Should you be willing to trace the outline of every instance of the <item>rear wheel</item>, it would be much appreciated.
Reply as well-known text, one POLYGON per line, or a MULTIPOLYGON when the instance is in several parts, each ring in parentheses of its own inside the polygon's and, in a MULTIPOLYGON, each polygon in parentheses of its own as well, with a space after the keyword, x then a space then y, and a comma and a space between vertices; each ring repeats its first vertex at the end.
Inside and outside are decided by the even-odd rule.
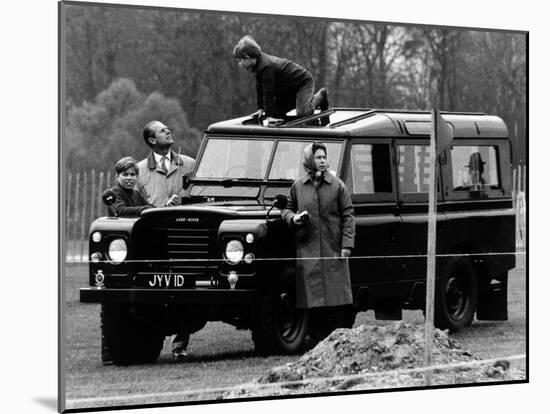
POLYGON ((437 328, 444 329, 448 329, 452 332, 458 331, 470 325, 473 319, 477 304, 478 290, 476 276, 471 261, 466 258, 460 258, 449 262, 443 274, 436 284, 435 299, 435 308, 434 321, 437 328))
POLYGON ((104 358, 108 358, 116 365, 126 365, 146 363, 151 363, 156 361, 163 347, 164 333, 155 315, 155 310, 147 307, 139 307, 117 304, 102 304, 101 321, 102 341, 104 345, 104 358))
POLYGON ((263 355, 274 354, 291 354, 301 352, 304 347, 308 324, 308 309, 296 309, 295 304, 295 283, 294 272, 282 277, 280 281, 261 293, 255 310, 254 323, 252 329, 252 337, 256 351, 263 355))

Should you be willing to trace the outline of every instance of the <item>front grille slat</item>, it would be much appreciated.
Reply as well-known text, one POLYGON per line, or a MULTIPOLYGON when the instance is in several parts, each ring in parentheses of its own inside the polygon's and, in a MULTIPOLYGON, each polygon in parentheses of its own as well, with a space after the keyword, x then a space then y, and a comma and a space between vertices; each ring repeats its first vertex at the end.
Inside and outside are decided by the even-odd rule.
POLYGON ((180 274, 187 276, 193 277, 197 280, 209 280, 212 273, 216 271, 218 264, 216 261, 196 260, 200 259, 216 258, 216 240, 218 223, 211 219, 200 218, 200 223, 188 222, 184 222, 173 224, 166 226, 153 226, 159 237, 158 242, 163 246, 162 249, 165 252, 167 263, 155 266, 160 273, 168 272, 180 274), (190 258, 190 262, 185 260, 190 258))

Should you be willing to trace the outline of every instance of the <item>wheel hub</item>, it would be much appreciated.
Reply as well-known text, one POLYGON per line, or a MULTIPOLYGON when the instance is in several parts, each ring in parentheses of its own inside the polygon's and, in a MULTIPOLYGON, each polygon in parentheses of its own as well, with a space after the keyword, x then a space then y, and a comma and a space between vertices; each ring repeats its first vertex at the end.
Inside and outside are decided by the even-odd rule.
POLYGON ((450 277, 447 283, 446 288, 446 302, 449 313, 453 319, 459 319, 461 314, 466 307, 467 297, 466 293, 464 289, 462 281, 456 277, 450 277))
POLYGON ((299 317, 296 310, 293 305, 292 299, 288 293, 284 292, 279 295, 279 315, 278 317, 281 336, 288 341, 294 340, 293 339, 296 334, 300 322, 299 317))

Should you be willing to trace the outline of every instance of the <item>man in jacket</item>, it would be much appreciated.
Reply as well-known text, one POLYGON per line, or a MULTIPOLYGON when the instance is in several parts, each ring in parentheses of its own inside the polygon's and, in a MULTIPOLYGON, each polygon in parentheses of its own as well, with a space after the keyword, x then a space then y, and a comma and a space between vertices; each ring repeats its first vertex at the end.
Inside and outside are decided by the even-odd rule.
POLYGON ((266 54, 252 37, 247 35, 240 39, 233 51, 233 55, 237 60, 240 67, 255 74, 257 95, 258 115, 264 112, 268 118, 285 119, 287 112, 295 108, 297 116, 306 116, 312 114, 315 108, 328 109, 329 105, 326 88, 321 88, 314 96, 314 81, 311 73, 301 66, 290 60, 266 54))
POLYGON ((183 176, 193 171, 195 163, 193 158, 183 155, 175 153, 171 148, 174 143, 171 132, 166 125, 159 121, 155 121, 148 122, 143 131, 143 137, 146 143, 151 149, 149 156, 138 163, 138 188, 146 197, 149 203, 156 207, 177 205, 180 204, 180 199, 184 192, 183 187, 183 176))
MULTIPOLYGON (((183 185, 183 176, 193 171, 196 161, 190 157, 176 153, 171 148, 174 143, 170 129, 160 121, 150 121, 144 128, 143 137, 146 143, 151 149, 151 153, 137 164, 139 173, 137 186, 140 192, 145 195, 148 203, 157 207, 178 205, 184 192, 183 185)), ((172 341, 172 352, 174 359, 178 360, 187 356, 186 350, 189 340, 190 331, 177 333, 172 341)))

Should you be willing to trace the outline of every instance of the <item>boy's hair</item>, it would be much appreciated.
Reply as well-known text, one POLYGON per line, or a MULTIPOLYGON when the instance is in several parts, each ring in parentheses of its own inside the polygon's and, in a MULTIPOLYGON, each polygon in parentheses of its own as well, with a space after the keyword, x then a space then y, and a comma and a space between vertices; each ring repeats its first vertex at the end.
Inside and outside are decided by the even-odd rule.
POLYGON ((243 59, 247 57, 254 58, 259 58, 262 52, 261 48, 257 42, 255 41, 253 37, 249 35, 246 35, 240 39, 236 45, 233 50, 233 57, 239 59, 243 59))
POLYGON ((129 169, 129 168, 133 168, 135 170, 136 174, 138 174, 137 161, 133 158, 129 156, 120 159, 115 165, 115 170, 117 175, 129 169))

